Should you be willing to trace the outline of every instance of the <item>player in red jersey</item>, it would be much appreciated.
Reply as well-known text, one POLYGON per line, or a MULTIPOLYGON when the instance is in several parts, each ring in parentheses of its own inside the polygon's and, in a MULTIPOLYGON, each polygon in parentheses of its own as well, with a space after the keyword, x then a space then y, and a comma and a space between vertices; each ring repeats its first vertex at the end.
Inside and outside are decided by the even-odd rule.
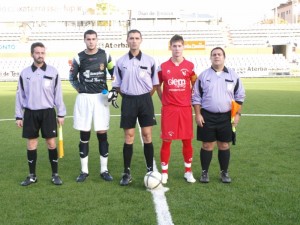
POLYGON ((193 183, 196 181, 193 176, 191 167, 193 154, 192 142, 193 134, 192 109, 191 102, 191 97, 192 87, 197 77, 194 71, 194 64, 183 57, 184 43, 183 37, 179 35, 174 35, 170 41, 170 48, 172 52, 172 57, 167 61, 161 64, 158 69, 158 74, 160 82, 160 85, 157 91, 159 97, 162 103, 161 116, 161 132, 162 144, 160 153, 162 170, 162 183, 166 185, 168 178, 168 167, 172 140, 182 140, 182 152, 184 159, 185 170, 184 177, 188 183, 193 183))

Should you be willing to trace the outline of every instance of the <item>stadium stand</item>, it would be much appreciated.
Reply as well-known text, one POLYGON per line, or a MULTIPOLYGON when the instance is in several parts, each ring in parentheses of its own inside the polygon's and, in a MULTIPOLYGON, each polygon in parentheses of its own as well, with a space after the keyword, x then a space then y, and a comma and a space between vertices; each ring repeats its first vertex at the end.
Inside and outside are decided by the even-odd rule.
MULTIPOLYGON (((246 27, 225 27, 221 25, 194 24, 193 26, 179 26, 135 27, 143 32, 144 45, 150 43, 149 47, 154 49, 158 47, 164 46, 166 51, 170 37, 176 34, 183 35, 185 40, 204 40, 207 50, 217 46, 237 48, 240 46, 251 48, 264 48, 273 44, 282 43, 284 44, 293 42, 300 43, 300 25, 296 24, 258 25, 246 27)), ((291 65, 283 54, 250 54, 246 52, 237 52, 234 54, 228 54, 226 62, 227 66, 233 68, 242 76, 266 76, 289 75, 291 70, 291 65)), ((87 28, 76 28, 76 27, 65 29, 48 29, 39 27, 26 32, 9 30, 0 30, 0 38, 2 51, 5 43, 31 43, 35 41, 44 41, 51 45, 64 50, 73 48, 77 45, 81 48, 83 37, 83 33, 87 28)), ((20 71, 31 63, 26 46, 26 57, 22 57, 17 55, 8 57, 0 54, 0 81, 5 80, 15 80, 20 71)), ((113 29, 109 30, 98 27, 96 30, 102 43, 104 42, 125 43, 126 35, 126 31, 119 29, 113 29)), ((52 56, 47 58, 47 62, 57 67, 61 75, 62 79, 68 79, 68 73, 69 69, 68 60, 72 57, 58 54, 57 57, 52 56)), ((199 56, 189 55, 190 60, 194 62, 199 72, 203 69, 210 66, 210 61, 208 56, 203 56, 199 54, 199 56)), ((167 58, 158 56, 156 60, 159 64, 167 58)), ((292 61, 300 62, 300 57, 296 54, 292 61)), ((120 52, 124 53, 125 48, 123 47, 120 52)))
MULTIPOLYGON (((136 27, 142 31, 144 39, 157 40, 169 40, 170 36, 177 34, 183 35, 186 40, 205 40, 208 47, 221 46, 267 46, 268 44, 277 43, 300 42, 300 24, 273 24, 255 25, 248 27, 234 26, 236 27, 226 27, 219 25, 212 25, 196 24, 195 26, 173 27, 158 26, 154 27, 136 27)), ((39 28, 27 32, 7 30, 0 30, 0 42, 8 42, 19 41, 26 37, 27 41, 50 40, 58 41, 69 40, 82 40, 82 35, 83 31, 77 28, 66 30, 61 30, 43 29, 39 28)), ((97 28, 96 30, 102 40, 122 40, 125 34, 121 29, 117 30, 106 30, 97 28)))
POLYGON ((1 30, 0 28, 0 41, 3 42, 9 42, 13 41, 14 43, 14 41, 18 42, 22 36, 22 32, 18 31, 13 31, 1 30))
POLYGON ((265 46, 274 43, 278 43, 299 42, 300 38, 300 24, 261 24, 259 25, 255 25, 248 27, 242 27, 240 26, 236 27, 232 27, 228 30, 229 34, 229 38, 231 39, 230 44, 234 46, 265 46))
MULTIPOLYGON (((52 31, 48 29, 39 29, 37 30, 33 30, 25 32, 17 31, 0 31, 0 41, 3 42, 23 42, 48 41, 66 41, 70 40, 81 41, 83 40, 83 31, 77 29, 71 30, 58 30, 52 31)), ((123 36, 122 37, 123 33, 122 30, 113 30, 108 31, 99 29, 95 31, 97 31, 99 36, 102 40, 121 40, 123 36)))
MULTIPOLYGON (((20 73, 24 68, 30 66, 32 63, 32 59, 28 57, 21 57, 13 58, 9 57, 11 58, 1 58, 0 63, 0 81, 12 81, 17 80, 20 73)), ((46 63, 47 63, 54 66, 58 71, 60 75, 62 80, 68 80, 69 78, 69 68, 70 70, 69 63, 68 64, 69 59, 65 57, 47 57, 46 59, 46 63)))
POLYGON ((164 27, 157 26, 149 29, 148 26, 146 30, 144 26, 137 29, 140 29, 143 35, 143 39, 164 40, 169 41, 170 37, 175 34, 179 34, 183 36, 187 40, 205 40, 206 45, 207 47, 222 46, 226 45, 227 39, 226 41, 227 36, 224 32, 222 26, 198 24, 192 27, 188 26, 180 27, 175 26, 171 28, 172 27, 164 27))
MULTIPOLYGON (((36 31, 32 31, 30 35, 28 35, 28 41, 41 41, 45 40, 50 41, 62 41, 75 40, 82 41, 83 39, 83 32, 81 31, 77 31, 73 30, 75 31, 62 31, 56 32, 36 31)), ((122 31, 108 31, 96 30, 101 40, 121 40, 123 35, 122 31)))
MULTIPOLYGON (((273 54, 269 55, 265 54, 260 55, 254 54, 249 55, 231 55, 226 57, 226 66, 233 69, 242 77, 265 77, 281 75, 290 75, 290 65, 282 54, 273 54)), ((195 64, 197 74, 199 74, 206 68, 210 67, 211 63, 209 57, 203 56, 195 56, 191 57, 186 57, 195 64)), ((167 59, 166 57, 162 57, 157 59, 157 63, 161 63, 167 59)))

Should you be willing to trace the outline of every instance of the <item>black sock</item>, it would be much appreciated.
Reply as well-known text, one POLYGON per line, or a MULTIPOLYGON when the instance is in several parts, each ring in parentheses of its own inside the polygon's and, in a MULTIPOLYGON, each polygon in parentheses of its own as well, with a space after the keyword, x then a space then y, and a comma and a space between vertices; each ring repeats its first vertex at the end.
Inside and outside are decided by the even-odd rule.
POLYGON ((200 160, 202 168, 202 171, 204 171, 204 170, 208 172, 209 167, 212 159, 213 151, 209 151, 205 150, 202 148, 201 147, 200 154, 200 160))
POLYGON ((36 168, 37 154, 37 149, 33 150, 27 150, 27 157, 28 161, 29 169, 30 174, 34 174, 35 176, 36 172, 36 168))
POLYGON ((150 143, 144 143, 144 155, 146 160, 147 172, 152 171, 153 171, 153 164, 154 150, 152 142, 150 143))
POLYGON ((130 169, 131 161, 133 153, 133 144, 128 144, 124 143, 123 149, 123 153, 124 167, 124 173, 126 173, 130 174, 130 169))
POLYGON ((48 149, 49 158, 50 164, 51 164, 52 174, 58 173, 58 159, 57 148, 53 149, 48 149))
POLYGON ((219 150, 218 153, 218 157, 220 166, 220 170, 226 172, 227 172, 229 164, 230 156, 230 149, 226 149, 228 150, 219 150))

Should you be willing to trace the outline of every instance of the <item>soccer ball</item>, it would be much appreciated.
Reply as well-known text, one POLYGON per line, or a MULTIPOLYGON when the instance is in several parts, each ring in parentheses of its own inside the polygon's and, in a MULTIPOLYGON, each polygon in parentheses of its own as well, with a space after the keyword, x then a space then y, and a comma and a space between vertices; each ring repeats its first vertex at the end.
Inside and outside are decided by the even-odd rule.
POLYGON ((157 171, 151 171, 147 173, 144 177, 144 184, 147 189, 152 190, 157 188, 161 186, 162 185, 161 180, 161 174, 157 171))

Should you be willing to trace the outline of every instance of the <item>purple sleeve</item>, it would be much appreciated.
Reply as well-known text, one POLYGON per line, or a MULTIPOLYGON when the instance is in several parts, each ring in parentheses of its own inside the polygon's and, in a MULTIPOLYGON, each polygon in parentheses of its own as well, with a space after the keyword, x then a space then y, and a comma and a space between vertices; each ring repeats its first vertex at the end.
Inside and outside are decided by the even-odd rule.
POLYGON ((57 84, 55 89, 54 102, 55 105, 57 110, 57 115, 60 117, 64 117, 66 114, 66 109, 65 105, 63 101, 63 97, 62 93, 61 82, 59 75, 57 75, 57 84))
POLYGON ((192 98, 192 105, 201 105, 201 98, 199 88, 200 77, 202 76, 199 75, 193 87, 192 98))
POLYGON ((19 78, 17 89, 16 95, 15 110, 15 118, 18 119, 22 119, 23 117, 23 104, 25 96, 24 89, 23 91, 22 73, 19 78))

